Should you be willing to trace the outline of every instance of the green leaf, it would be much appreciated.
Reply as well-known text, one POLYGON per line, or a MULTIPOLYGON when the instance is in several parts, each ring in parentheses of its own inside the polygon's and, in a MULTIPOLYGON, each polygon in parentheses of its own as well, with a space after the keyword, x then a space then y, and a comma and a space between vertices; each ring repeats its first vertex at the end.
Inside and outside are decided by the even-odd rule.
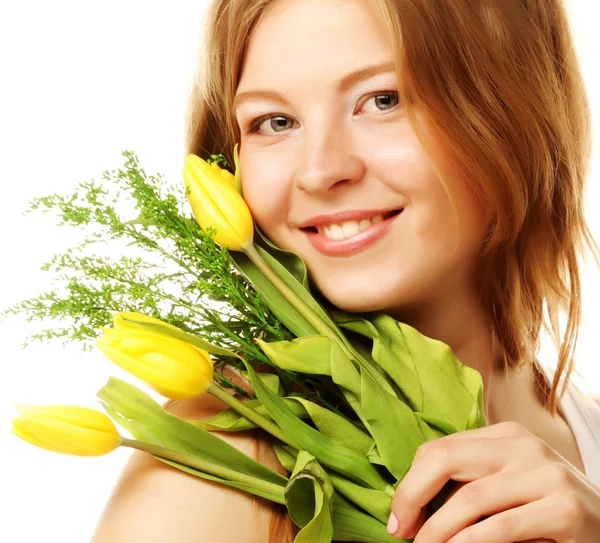
POLYGON ((275 365, 284 370, 315 375, 316 374, 331 376, 332 380, 341 388, 345 398, 362 421, 362 408, 360 404, 360 375, 353 362, 335 341, 325 335, 313 335, 289 341, 270 342, 256 341, 263 351, 275 365))
POLYGON ((335 490, 340 493, 374 517, 387 524, 391 509, 392 497, 384 491, 366 488, 355 483, 335 473, 328 472, 328 475, 335 490))
POLYGON ((341 352, 339 346, 326 336, 317 334, 288 341, 266 342, 259 339, 255 340, 262 350, 276 366, 283 370, 316 375, 332 375, 331 364, 331 358, 341 352))
POLYGON ((225 441, 198 427, 169 413, 149 396, 134 386, 118 379, 111 377, 106 385, 96 394, 103 402, 103 406, 114 420, 133 435, 135 439, 148 443, 161 446, 174 451, 204 459, 209 462, 231 469, 250 478, 254 478, 278 485, 285 486, 288 482, 286 478, 261 463, 254 460, 225 441))
POLYGON ((364 456, 366 456, 374 442, 370 435, 361 430, 354 424, 343 417, 311 401, 298 397, 292 397, 291 400, 298 402, 302 405, 319 431, 324 435, 333 441, 347 447, 364 456))
POLYGON ((390 377, 400 390, 413 411, 419 413, 426 422, 447 434, 483 426, 486 424, 483 409, 479 409, 479 398, 482 394, 483 383, 479 372, 461 363, 447 344, 424 336, 412 327, 397 321, 385 314, 373 314, 367 319, 339 312, 335 312, 334 316, 341 326, 373 340, 372 358, 390 377))
POLYGON ((277 503, 283 503, 283 501, 278 493, 270 493, 262 489, 256 487, 250 484, 246 484, 239 482, 228 480, 194 468, 169 459, 153 455, 156 458, 167 464, 168 464, 185 472, 203 479, 210 480, 230 487, 239 489, 245 492, 256 495, 277 503))
POLYGON ((420 445, 426 441, 424 434, 415 413, 404 403, 395 396, 382 389, 364 370, 361 374, 362 384, 362 404, 367 426, 376 444, 380 456, 388 470, 400 481, 407 471, 420 445))
POLYGON ((313 456, 301 449, 298 455, 290 480, 285 490, 285 498, 289 513, 292 519, 301 529, 293 542, 297 543, 330 543, 333 535, 333 529, 331 516, 332 500, 334 491, 326 473, 313 456))
POLYGON ((282 264, 303 287, 309 292, 311 292, 308 276, 308 270, 305 263, 299 255, 291 251, 280 248, 267 237, 257 225, 256 230, 257 236, 255 240, 255 244, 260 246, 267 251, 282 264))
POLYGON ((376 443, 373 443, 372 447, 370 449, 367 453, 367 457, 372 464, 375 464, 385 466, 385 464, 378 451, 376 443))
POLYGON ((243 195, 242 186, 241 173, 241 169, 239 164, 238 147, 238 143, 236 143, 234 147, 234 163, 235 167, 234 178, 234 186, 237 191, 240 195, 243 195))
MULTIPOLYGON (((279 396, 282 396, 283 389, 280 382, 279 376, 273 373, 262 373, 262 372, 258 374, 261 379, 267 388, 268 388, 279 396)), ((242 370, 241 373, 244 378, 248 381, 250 380, 249 374, 245 371, 242 370)))
MULTIPOLYGON (((388 492, 366 488, 351 481, 346 478, 335 473, 330 470, 326 470, 328 477, 335 490, 344 496, 376 518, 386 523, 390 513, 393 491, 393 487, 389 487, 388 492)), ((287 446, 274 445, 275 451, 280 463, 284 466, 287 471, 292 472, 296 463, 297 451, 294 450, 287 446)))
POLYGON ((387 531, 386 524, 378 520, 371 515, 363 511, 336 492, 333 498, 333 522, 334 532, 333 537, 335 541, 346 541, 366 543, 411 543, 407 540, 394 538, 387 531))
MULTIPOLYGON (((232 408, 228 408, 209 418, 202 421, 188 421, 192 424, 208 431, 241 431, 258 428, 255 424, 244 417, 232 408)), ((298 398, 283 398, 283 400, 294 413, 297 416, 304 419, 309 416, 306 410, 299 402, 295 401, 298 398)), ((254 400, 248 400, 244 402, 247 406, 251 407, 258 413, 272 420, 269 414, 258 398, 254 400)))
POLYGON ((316 430, 297 417, 281 398, 264 386, 251 366, 245 362, 246 368, 250 374, 253 386, 257 396, 261 401, 273 419, 285 434, 295 441, 300 449, 304 449, 314 456, 318 462, 343 475, 359 483, 374 488, 383 489, 388 485, 365 457, 348 448, 333 441, 316 430))
MULTIPOLYGON (((255 248, 260 255, 275 272, 319 317, 329 327, 345 342, 343 335, 331 317, 310 293, 305 265, 298 255, 278 248, 264 237, 260 231, 256 228, 255 248)), ((319 333, 306 319, 278 290, 263 274, 244 252, 231 252, 231 256, 236 265, 252 284, 276 317, 298 338, 319 333)))
POLYGON ((297 451, 291 447, 286 445, 282 445, 276 442, 273 442, 273 448, 278 460, 285 469, 289 472, 292 473, 296 462, 297 451))

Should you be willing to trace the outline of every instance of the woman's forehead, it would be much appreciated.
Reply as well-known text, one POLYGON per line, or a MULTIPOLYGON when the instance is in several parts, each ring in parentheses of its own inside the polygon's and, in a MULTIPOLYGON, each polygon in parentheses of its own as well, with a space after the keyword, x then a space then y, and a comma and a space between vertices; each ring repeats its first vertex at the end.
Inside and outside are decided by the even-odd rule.
POLYGON ((303 78, 308 71, 317 79, 322 78, 337 81, 357 69, 393 60, 393 50, 382 29, 380 22, 372 12, 368 0, 279 0, 262 17, 252 33, 246 53, 240 87, 247 83, 253 85, 281 81, 293 82, 296 77, 303 78))

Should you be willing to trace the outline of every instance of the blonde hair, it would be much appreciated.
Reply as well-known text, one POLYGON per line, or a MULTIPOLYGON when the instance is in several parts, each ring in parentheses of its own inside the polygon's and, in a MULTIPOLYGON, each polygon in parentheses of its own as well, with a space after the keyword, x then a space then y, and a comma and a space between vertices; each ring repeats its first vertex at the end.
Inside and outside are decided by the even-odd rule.
MULTIPOLYGON (((543 327, 551 334, 558 351, 558 367, 551 387, 541 400, 553 415, 571 374, 581 315, 580 253, 587 247, 600 264, 600 251, 591 234, 584 215, 584 187, 591 159, 591 121, 587 96, 564 0, 460 0, 432 3, 421 0, 368 0, 386 31, 395 53, 400 97, 416 135, 443 183, 451 187, 450 175, 466 179, 490 216, 490 229, 481 252, 481 298, 493 322, 495 336, 501 348, 503 369, 510 370, 535 360, 543 327), (563 333, 559 317, 567 314, 563 333)), ((252 30, 274 0, 214 0, 208 11, 200 65, 187 110, 187 151, 204 157, 221 152, 232 162, 232 149, 241 136, 231 108, 252 30)))

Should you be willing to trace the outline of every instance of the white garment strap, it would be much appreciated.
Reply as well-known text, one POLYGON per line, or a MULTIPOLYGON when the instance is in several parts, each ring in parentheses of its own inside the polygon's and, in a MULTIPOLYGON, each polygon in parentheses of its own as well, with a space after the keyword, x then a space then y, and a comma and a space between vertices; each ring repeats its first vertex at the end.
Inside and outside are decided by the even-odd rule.
MULTIPOLYGON (((588 479, 600 486, 600 409, 591 396, 581 391, 574 383, 570 381, 561 401, 561 408, 577 442, 588 479)), ((554 375, 554 370, 537 363, 551 385, 554 375)))

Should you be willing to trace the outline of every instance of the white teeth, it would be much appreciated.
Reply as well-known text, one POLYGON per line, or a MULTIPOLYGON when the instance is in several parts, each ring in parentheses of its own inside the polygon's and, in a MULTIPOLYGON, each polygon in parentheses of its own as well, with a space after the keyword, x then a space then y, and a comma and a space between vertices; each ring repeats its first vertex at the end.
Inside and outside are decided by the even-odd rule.
MULTIPOLYGON (((340 240, 344 239, 344 232, 343 227, 337 224, 333 224, 329 226, 329 235, 330 239, 336 240, 340 240)), ((326 236, 327 234, 327 228, 326 230, 326 236)))
POLYGON ((349 221, 339 224, 332 224, 325 226, 321 226, 317 227, 318 232, 333 240, 341 240, 353 237, 369 228, 374 224, 383 220, 384 220, 383 215, 378 215, 370 219, 362 219, 360 222, 356 221, 349 221))
POLYGON ((343 234, 344 238, 347 238, 352 237, 358 234, 359 232, 359 226, 358 222, 354 221, 349 221, 342 224, 343 234))
POLYGON ((364 219, 360 221, 359 226, 359 231, 361 232, 367 229, 371 226, 372 222, 371 221, 367 219, 364 219))

